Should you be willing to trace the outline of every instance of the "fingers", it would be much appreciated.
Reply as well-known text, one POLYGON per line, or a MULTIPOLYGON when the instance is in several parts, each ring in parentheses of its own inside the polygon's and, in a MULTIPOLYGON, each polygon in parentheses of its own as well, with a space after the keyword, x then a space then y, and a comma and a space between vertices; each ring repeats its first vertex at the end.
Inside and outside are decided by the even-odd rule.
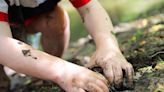
POLYGON ((113 66, 110 65, 106 66, 106 68, 104 70, 105 75, 110 82, 110 84, 114 84, 113 83, 115 84, 115 88, 117 89, 121 89, 119 90, 123 89, 123 75, 122 68, 119 66, 113 66))
POLYGON ((118 66, 114 66, 116 67, 113 67, 114 79, 115 88, 121 90, 123 90, 123 75, 122 68, 118 66))
POLYGON ((134 87, 134 82, 133 80, 134 70, 133 68, 130 63, 129 67, 126 68, 127 79, 129 79, 127 81, 128 85, 128 89, 133 89, 134 87))
POLYGON ((81 88, 78 88, 80 89, 76 92, 87 92, 81 88))
POLYGON ((110 82, 110 84, 113 84, 114 82, 114 87, 118 90, 124 90, 123 86, 124 88, 123 81, 124 83, 123 73, 122 69, 124 69, 126 74, 126 78, 125 81, 127 82, 124 82, 128 85, 126 85, 127 87, 125 88, 129 89, 133 89, 134 87, 134 83, 133 79, 134 71, 132 65, 130 63, 126 63, 123 68, 122 66, 121 68, 122 64, 121 66, 119 65, 111 65, 113 64, 109 65, 106 65, 103 70, 106 77, 110 82))
POLYGON ((94 82, 93 80, 89 80, 88 83, 83 84, 83 85, 77 87, 82 87, 78 89, 74 89, 74 91, 72 92, 109 92, 108 87, 108 86, 101 81, 97 79, 94 79, 94 82))
MULTIPOLYGON (((89 84, 89 82, 85 84, 89 84, 89 86, 97 87, 96 86, 99 87, 99 89, 101 89, 102 90, 102 92, 108 92, 108 82, 107 79, 104 76, 98 73, 95 73, 94 72, 90 75, 90 77, 88 77, 88 81, 90 81, 91 84, 89 84), (92 84, 95 84, 95 86, 93 86, 92 84)), ((98 90, 97 88, 94 88, 98 90)), ((96 91, 96 92, 99 92, 99 91, 96 91)), ((89 91, 90 92, 90 91, 89 91)), ((101 92, 101 91, 100 92, 101 92)))
POLYGON ((85 90, 81 88, 75 88, 77 87, 73 88, 74 89, 70 92, 87 92, 85 90))
POLYGON ((80 83, 79 86, 79 87, 83 88, 88 92, 108 92, 108 86, 107 79, 105 77, 98 73, 92 72, 88 75, 90 76, 85 79, 87 81, 85 82, 81 85, 80 83))
POLYGON ((106 77, 110 83, 111 85, 114 81, 114 75, 113 70, 111 65, 106 65, 106 66, 103 70, 106 77))
POLYGON ((94 76, 101 81, 106 85, 108 85, 108 81, 104 76, 99 73, 96 73, 97 76, 94 76))
POLYGON ((87 92, 109 92, 107 91, 103 91, 101 87, 100 89, 100 87, 93 83, 88 83, 85 89, 87 92))
POLYGON ((98 80, 93 81, 95 82, 91 81, 88 81, 88 83, 84 83, 83 85, 78 85, 77 83, 77 87, 75 87, 70 91, 68 92, 109 92, 108 89, 108 87, 102 82, 98 80))
POLYGON ((98 80, 97 79, 96 83, 103 91, 104 92, 108 92, 109 91, 108 86, 109 85, 107 85, 102 82, 98 80))
POLYGON ((108 86, 107 79, 103 76, 101 74, 90 71, 86 74, 88 75, 83 75, 78 81, 74 82, 73 83, 75 87, 73 90, 75 90, 72 92, 77 92, 75 91, 80 92, 84 92, 82 91, 87 92, 108 92, 108 86), (81 89, 76 89, 78 88, 83 88, 81 89), (83 89, 85 90, 82 90, 83 89))

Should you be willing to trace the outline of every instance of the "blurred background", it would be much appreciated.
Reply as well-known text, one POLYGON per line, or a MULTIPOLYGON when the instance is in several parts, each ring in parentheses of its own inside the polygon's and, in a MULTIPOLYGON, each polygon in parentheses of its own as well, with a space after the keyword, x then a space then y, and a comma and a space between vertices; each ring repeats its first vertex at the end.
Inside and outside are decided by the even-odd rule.
MULTIPOLYGON (((136 20, 141 18, 145 18, 159 13, 164 13, 164 0, 99 0, 99 1, 106 10, 110 16, 112 21, 114 25, 116 25, 123 22, 128 22, 136 20)), ((68 12, 70 17, 71 23, 71 41, 75 41, 79 39, 79 38, 87 35, 87 33, 76 10, 73 7, 68 1, 69 0, 62 0, 61 4, 68 12)))

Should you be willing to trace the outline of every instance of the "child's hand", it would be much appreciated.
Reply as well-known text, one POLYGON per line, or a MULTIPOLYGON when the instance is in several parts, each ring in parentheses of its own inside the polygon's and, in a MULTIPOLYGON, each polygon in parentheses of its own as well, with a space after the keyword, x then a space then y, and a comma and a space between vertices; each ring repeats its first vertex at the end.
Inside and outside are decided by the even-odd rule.
POLYGON ((72 64, 73 63, 64 62, 60 62, 64 64, 58 65, 61 66, 58 70, 58 72, 59 76, 57 81, 56 82, 67 92, 109 92, 108 90, 108 86, 107 81, 104 76, 103 76, 100 74, 93 72, 90 70, 86 68, 72 64))
POLYGON ((132 88, 133 84, 133 75, 134 71, 132 65, 129 63, 127 61, 121 53, 122 52, 117 52, 117 53, 113 51, 106 49, 107 47, 99 49, 94 53, 94 54, 91 59, 91 62, 90 63, 86 65, 86 67, 91 68, 95 67, 96 66, 100 66, 103 70, 104 73, 106 77, 110 82, 110 83, 114 83, 116 88, 121 88, 123 84, 123 71, 121 70, 124 70, 126 74, 126 76, 128 80, 128 87, 132 88))

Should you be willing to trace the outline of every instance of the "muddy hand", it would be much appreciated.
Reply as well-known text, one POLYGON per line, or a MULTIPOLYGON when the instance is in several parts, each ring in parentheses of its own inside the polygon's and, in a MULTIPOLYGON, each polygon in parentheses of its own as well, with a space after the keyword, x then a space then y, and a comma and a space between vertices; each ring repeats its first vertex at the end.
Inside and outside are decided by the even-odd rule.
POLYGON ((64 61, 62 65, 61 63, 62 68, 60 67, 59 75, 61 75, 57 78, 59 78, 57 82, 66 92, 108 92, 108 88, 107 79, 106 81, 105 77, 98 73, 96 73, 86 68, 79 66, 76 65, 71 63, 65 62, 64 61))
POLYGON ((91 68, 95 67, 96 66, 100 66, 102 68, 106 78, 107 78, 110 84, 114 84, 116 89, 122 89, 123 87, 123 82, 125 78, 122 77, 124 77, 123 72, 124 70, 127 77, 127 84, 128 88, 132 88, 133 86, 133 77, 134 71, 132 65, 126 61, 126 60, 121 53, 122 52, 118 53, 112 53, 111 51, 105 50, 97 50, 92 57, 90 63, 86 65, 86 67, 91 68))

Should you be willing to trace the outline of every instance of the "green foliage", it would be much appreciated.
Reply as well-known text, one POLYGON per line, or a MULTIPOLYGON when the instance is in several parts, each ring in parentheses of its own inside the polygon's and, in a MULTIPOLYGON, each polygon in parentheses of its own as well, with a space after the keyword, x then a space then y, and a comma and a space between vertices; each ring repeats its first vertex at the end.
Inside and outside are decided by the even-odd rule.
POLYGON ((115 0, 113 3, 113 0, 103 0, 99 1, 101 2, 103 6, 104 6, 111 16, 114 23, 125 22, 134 20, 141 17, 146 17, 150 15, 151 13, 149 12, 160 12, 162 11, 164 7, 163 4, 164 6, 164 1, 162 0, 148 0, 150 1, 144 0, 115 0))

